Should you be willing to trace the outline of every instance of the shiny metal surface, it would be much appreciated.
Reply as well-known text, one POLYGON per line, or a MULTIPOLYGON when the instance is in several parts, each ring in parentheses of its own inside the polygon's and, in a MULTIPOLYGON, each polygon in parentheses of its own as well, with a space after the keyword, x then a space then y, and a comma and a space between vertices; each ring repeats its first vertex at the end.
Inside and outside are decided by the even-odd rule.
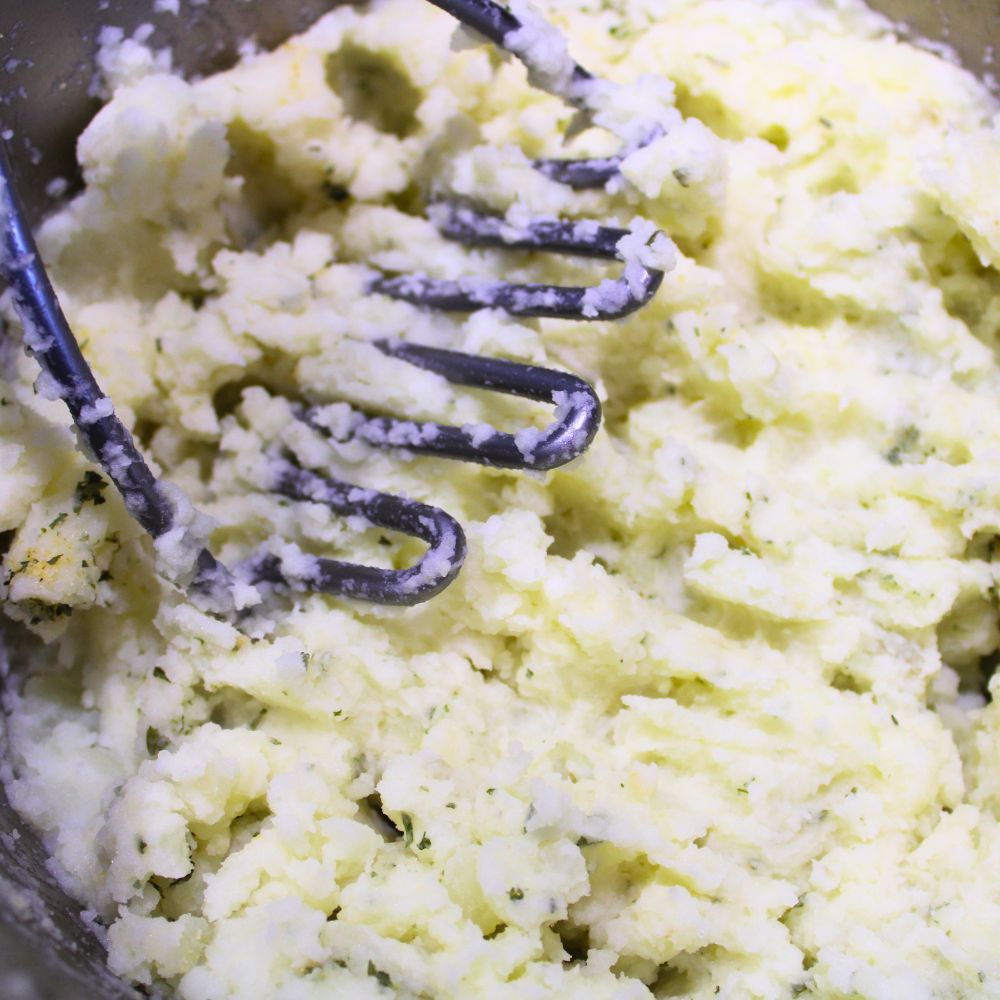
MULTIPOLYGON (((239 41, 253 36, 263 46, 273 46, 333 5, 332 0, 212 0, 197 6, 181 0, 182 16, 153 12, 153 0, 0 0, 0 127, 14 130, 13 150, 21 188, 36 218, 51 206, 44 189, 53 178, 72 176, 74 140, 98 106, 89 95, 97 33, 104 25, 120 26, 130 33, 142 23, 155 25, 150 44, 174 48, 175 64, 192 74, 206 74, 233 62, 239 41)), ((80 906, 67 898, 46 870, 44 849, 12 812, 0 787, 0 1000, 113 1000, 140 995, 133 989, 115 981, 105 969, 103 949, 80 920, 80 906)), ((969 69, 990 80, 993 70, 993 44, 1000 46, 1000 0, 874 0, 871 5, 891 18, 907 24, 913 35, 951 46, 969 69)), ((2 753, 2 720, 0 716, 0 749, 2 753)), ((0 689, 4 682, 0 658, 0 689)))
POLYGON ((965 66, 992 85, 994 72, 1000 75, 994 59, 1000 57, 1000 0, 869 0, 869 5, 901 25, 903 33, 914 39, 924 39, 944 44, 954 51, 965 66))
POLYGON ((210 0, 200 3, 180 0, 181 16, 154 11, 154 0, 0 0, 0 121, 15 133, 12 152, 22 176, 30 182, 19 185, 35 213, 46 208, 45 189, 52 178, 73 176, 75 138, 100 104, 90 95, 98 33, 106 26, 122 27, 128 35, 145 23, 155 27, 148 43, 156 48, 167 46, 173 49, 174 65, 188 74, 206 75, 234 63, 241 41, 254 38, 261 47, 273 47, 335 5, 338 0, 210 0))

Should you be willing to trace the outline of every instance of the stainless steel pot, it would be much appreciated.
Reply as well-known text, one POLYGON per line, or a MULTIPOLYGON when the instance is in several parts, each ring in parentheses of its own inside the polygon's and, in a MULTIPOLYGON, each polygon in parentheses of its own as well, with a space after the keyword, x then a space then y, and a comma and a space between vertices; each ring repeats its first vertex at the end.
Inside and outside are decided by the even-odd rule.
MULTIPOLYGON (((74 176, 74 141, 98 106, 89 95, 98 30, 107 25, 118 25, 130 33, 143 23, 155 25, 152 44, 173 47, 175 64, 189 74, 206 74, 233 63, 239 41, 253 36, 261 46, 273 47, 333 5, 334 0, 211 0, 197 5, 181 0, 182 16, 156 11, 151 0, 0 0, 0 126, 14 131, 12 150, 22 192, 35 219, 52 207, 45 192, 51 179, 74 176)), ((80 905, 68 899, 45 868, 45 853, 37 839, 10 809, 0 784, 0 1000, 72 1000, 97 997, 108 1000, 140 995, 108 974, 103 949, 80 921, 80 905)), ((914 36, 948 43, 973 72, 989 77, 995 45, 1000 46, 1000 0, 872 0, 873 7, 908 25, 914 36)))

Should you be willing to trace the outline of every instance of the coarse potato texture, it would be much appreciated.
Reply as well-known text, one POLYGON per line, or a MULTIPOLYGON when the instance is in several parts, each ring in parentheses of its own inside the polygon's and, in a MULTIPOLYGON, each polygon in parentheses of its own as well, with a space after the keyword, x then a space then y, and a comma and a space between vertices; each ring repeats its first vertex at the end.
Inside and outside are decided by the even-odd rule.
MULTIPOLYGON (((1000 997, 1000 712, 981 691, 980 663, 1000 646, 992 553, 1000 522, 1000 143, 995 102, 975 79, 940 57, 897 40, 884 22, 854 0, 549 0, 543 5, 582 64, 662 108, 668 134, 628 157, 610 192, 571 192, 531 169, 530 157, 561 155, 571 112, 488 46, 452 46, 453 20, 417 0, 377 0, 332 12, 305 35, 195 84, 170 74, 168 55, 110 37, 101 61, 111 98, 78 143, 87 187, 39 235, 65 308, 102 385, 160 473, 217 522, 212 548, 229 564, 261 547, 402 567, 420 554, 414 543, 260 491, 262 462, 279 445, 326 474, 441 505, 466 525, 471 553, 457 583, 427 605, 396 611, 313 594, 268 595, 238 627, 205 614, 157 572, 152 545, 76 447, 64 408, 32 393, 38 371, 10 329, 0 390, 0 529, 4 612, 40 640, 18 692, 8 695, 16 807, 41 830, 72 891, 107 925, 112 968, 138 982, 168 981, 182 1000, 309 1000, 334 996, 486 1000, 821 997, 830 1000, 1000 997), (649 307, 617 324, 432 314, 363 291, 370 269, 597 283, 607 268, 563 257, 472 250, 444 241, 424 215, 428 201, 450 193, 516 216, 651 220, 678 244, 678 263, 649 307), (566 368, 591 380, 605 401, 606 422, 586 457, 544 477, 416 458, 323 438, 294 419, 291 400, 369 407, 419 418, 510 427, 546 419, 546 408, 459 389, 380 353, 371 341, 386 336, 566 368)), ((573 155, 613 153, 615 138, 592 128, 570 141, 573 155)))

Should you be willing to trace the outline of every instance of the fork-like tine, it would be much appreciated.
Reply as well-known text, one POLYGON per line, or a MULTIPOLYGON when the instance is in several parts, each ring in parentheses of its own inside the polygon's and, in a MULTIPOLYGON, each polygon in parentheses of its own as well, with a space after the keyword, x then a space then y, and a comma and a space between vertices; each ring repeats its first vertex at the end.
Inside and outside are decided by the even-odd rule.
MULTIPOLYGON (((663 271, 636 265, 620 278, 589 287, 522 284, 471 278, 455 280, 435 279, 419 274, 373 278, 368 289, 423 307, 442 311, 469 312, 485 308, 500 309, 514 316, 559 318, 582 320, 614 320, 629 315, 649 302, 663 282, 663 271)), ((620 261, 617 244, 630 231, 589 221, 538 220, 520 228, 511 226, 498 216, 482 213, 464 206, 441 204, 433 207, 431 217, 439 216, 438 225, 445 237, 470 245, 552 252, 620 261)))
MULTIPOLYGON (((569 373, 498 359, 399 342, 382 340, 375 345, 386 354, 438 374, 455 384, 473 386, 553 404, 556 408, 556 420, 545 429, 525 428, 512 434, 500 431, 488 425, 458 426, 358 414, 347 435, 378 447, 399 448, 418 453, 474 462, 495 467, 547 470, 566 464, 584 452, 594 438, 601 422, 601 407, 597 395, 587 382, 569 373)), ((329 433, 323 419, 323 407, 315 407, 302 412, 303 420, 322 432, 329 433)))

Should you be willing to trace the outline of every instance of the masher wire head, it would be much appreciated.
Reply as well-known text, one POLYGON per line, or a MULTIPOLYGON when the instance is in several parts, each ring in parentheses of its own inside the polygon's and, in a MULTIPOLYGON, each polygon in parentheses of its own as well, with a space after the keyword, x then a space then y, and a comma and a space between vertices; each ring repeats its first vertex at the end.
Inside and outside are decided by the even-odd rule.
MULTIPOLYGON (((324 504, 335 513, 421 539, 429 548, 414 566, 400 570, 360 565, 317 556, 284 557, 264 551, 230 571, 205 548, 198 554, 189 586, 216 613, 236 613, 236 585, 260 585, 330 593, 390 605, 414 605, 439 593, 458 575, 468 549, 461 525, 441 508, 344 482, 304 468, 287 452, 270 455, 268 488, 296 501, 324 504)), ((4 143, 0 140, 0 277, 9 286, 24 334, 24 346, 42 368, 48 396, 65 401, 85 449, 116 485, 130 514, 156 540, 177 529, 177 511, 98 384, 68 324, 43 265, 14 184, 13 173, 4 143)), ((384 339, 374 345, 387 355, 438 374, 450 382, 551 403, 556 415, 550 426, 506 433, 487 426, 459 427, 382 415, 357 414, 348 434, 372 445, 514 469, 549 470, 575 459, 589 447, 601 422, 601 405, 591 385, 570 373, 384 339)), ((414 275, 374 279, 369 289, 431 308, 453 311, 500 308, 514 315, 585 319, 615 319, 648 303, 663 279, 662 271, 641 267, 617 282, 604 282, 598 289, 505 283, 445 282, 414 275)), ((548 251, 609 259, 618 258, 617 245, 627 231, 594 223, 538 220, 515 232, 502 220, 467 207, 445 205, 440 224, 444 234, 465 244, 548 251)), ((512 14, 488 0, 430 0, 502 47, 524 26, 512 14)), ((572 187, 599 186, 616 172, 620 157, 596 161, 537 161, 537 169, 572 187)), ((300 409, 300 420, 326 433, 318 406, 300 409)), ((581 84, 594 78, 574 63, 572 79, 581 84)))

